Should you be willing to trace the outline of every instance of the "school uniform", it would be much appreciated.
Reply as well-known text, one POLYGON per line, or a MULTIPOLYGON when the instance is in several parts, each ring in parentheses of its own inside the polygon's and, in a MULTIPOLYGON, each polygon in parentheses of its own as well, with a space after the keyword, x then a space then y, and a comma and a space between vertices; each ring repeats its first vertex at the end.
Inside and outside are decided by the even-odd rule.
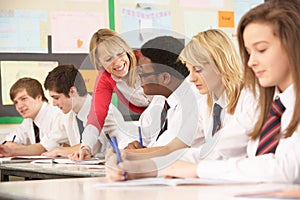
MULTIPOLYGON (((54 135, 53 131, 54 129, 62 118, 63 114, 59 108, 51 105, 45 102, 43 102, 42 106, 39 112, 34 120, 34 124, 35 123, 39 129, 39 133, 40 143, 48 152, 57 147, 58 147, 57 138, 64 137, 64 133, 60 133, 56 132, 54 135)), ((25 118, 21 124, 13 131, 8 135, 6 136, 5 140, 10 141, 13 139, 14 135, 16 135, 14 142, 24 145, 28 145, 35 144, 36 142, 33 124, 33 120, 30 118, 25 118)))
POLYGON ((195 86, 186 80, 184 80, 174 92, 167 98, 163 96, 159 95, 155 95, 147 109, 143 113, 140 117, 139 121, 143 135, 143 141, 147 147, 162 146, 166 145, 172 140, 176 137, 180 140, 185 144, 189 146, 199 146, 203 141, 203 135, 199 134, 197 121, 199 117, 198 103, 199 95, 198 91, 197 91, 192 88, 195 86), (159 133, 162 129, 161 122, 161 113, 165 105, 165 100, 169 107, 167 114, 167 128, 159 137, 159 133))
MULTIPOLYGON (((272 153, 256 156, 257 146, 258 148, 259 138, 255 140, 250 140, 247 147, 247 157, 232 159, 221 161, 200 161, 197 168, 197 173, 200 178, 214 178, 247 181, 285 182, 292 182, 299 183, 300 181, 300 128, 298 127, 291 137, 280 139, 275 154, 272 153)), ((286 109, 281 118, 281 130, 285 130, 290 122, 292 118, 296 96, 295 94, 293 84, 282 93, 277 90, 273 98, 279 97, 286 109)))
POLYGON ((211 109, 208 108, 207 103, 207 96, 203 95, 200 99, 199 103, 200 117, 198 122, 200 127, 202 127, 201 131, 205 136, 205 143, 199 147, 179 150, 172 153, 164 157, 154 158, 153 159, 159 169, 163 168, 178 159, 190 162, 197 162, 201 163, 205 160, 225 160, 234 157, 241 157, 246 155, 246 151, 248 139, 248 133, 252 130, 256 122, 257 116, 257 100, 249 90, 245 89, 241 91, 241 92, 235 111, 233 115, 227 113, 227 107, 228 101, 224 92, 217 101, 215 99, 213 103, 218 103, 223 108, 220 116, 222 125, 221 129, 212 135, 213 123, 213 118, 211 109))
POLYGON ((83 127, 85 127, 87 123, 87 116, 88 116, 91 105, 92 99, 91 95, 87 94, 86 98, 81 108, 77 114, 72 110, 68 113, 63 116, 64 119, 62 120, 61 121, 60 127, 55 131, 59 132, 63 132, 66 134, 66 138, 60 138, 65 140, 60 140, 57 142, 61 144, 64 143, 73 146, 79 144, 80 144, 80 134, 76 117, 80 120, 82 121, 83 127))
POLYGON ((227 111, 228 100, 225 93, 222 94, 218 100, 213 99, 213 105, 216 103, 222 107, 220 118, 221 118, 221 129, 213 134, 213 118, 212 109, 209 109, 208 106, 203 106, 207 101, 207 95, 201 97, 199 108, 201 117, 199 119, 199 123, 205 136, 205 143, 201 147, 188 149, 187 152, 181 159, 192 162, 198 162, 204 159, 211 160, 220 160, 235 157, 245 156, 248 139, 248 134, 253 128, 256 122, 257 116, 257 107, 258 101, 248 89, 242 89, 234 114, 229 114, 227 111))

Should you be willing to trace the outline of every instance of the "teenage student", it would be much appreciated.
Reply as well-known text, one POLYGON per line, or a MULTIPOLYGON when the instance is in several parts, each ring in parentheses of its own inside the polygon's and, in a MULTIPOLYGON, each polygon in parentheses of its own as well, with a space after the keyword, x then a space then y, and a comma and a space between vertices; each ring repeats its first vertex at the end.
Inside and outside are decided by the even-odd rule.
MULTIPOLYGON (((70 158, 76 160, 89 159, 93 153, 97 139, 104 125, 107 115, 113 92, 115 92, 121 102, 134 112, 140 114, 144 111, 151 101, 151 98, 147 97, 140 86, 140 81, 137 75, 136 66, 136 57, 133 51, 122 37, 113 30, 105 29, 99 29, 91 38, 89 51, 91 60, 96 69, 99 71, 95 85, 95 88, 93 93, 92 104, 88 118, 88 122, 83 134, 81 149, 77 152, 71 155, 70 158)), ((121 134, 119 138, 126 137, 125 133, 123 137, 121 134)))
POLYGON ((64 118, 61 122, 60 126, 57 126, 57 130, 66 134, 68 140, 59 142, 66 144, 51 151, 43 153, 43 155, 51 157, 66 157, 70 154, 80 149, 81 140, 83 131, 87 121, 87 116, 89 112, 91 104, 92 98, 88 93, 84 80, 81 74, 77 68, 73 65, 59 65, 47 74, 44 84, 44 88, 48 91, 50 95, 53 99, 53 105, 61 109, 64 114, 64 118))
POLYGON ((15 82, 10 89, 10 97, 14 104, 16 109, 24 119, 23 121, 16 129, 6 136, 5 140, 0 147, 0 156, 2 157, 24 155, 41 155, 43 152, 52 150, 58 146, 57 139, 64 139, 64 135, 58 133, 54 133, 53 130, 56 126, 59 120, 61 120, 62 114, 58 108, 47 103, 48 101, 44 94, 41 84, 37 80, 30 78, 22 78, 15 82))
POLYGON ((245 69, 245 82, 252 87, 254 93, 258 87, 260 92, 259 97, 260 114, 252 132, 249 133, 250 138, 247 149, 248 157, 218 161, 203 161, 198 163, 176 162, 172 165, 160 173, 165 176, 227 179, 245 181, 300 183, 300 138, 299 121, 300 97, 299 93, 300 89, 300 59, 299 54, 296 50, 300 48, 300 0, 283 1, 279 0, 272 0, 258 6, 247 12, 242 18, 238 27, 238 38, 240 51, 245 69))
MULTIPOLYGON (((240 59, 229 37, 221 30, 211 29, 200 33, 193 37, 180 54, 180 60, 186 63, 187 68, 190 72, 190 79, 202 95, 200 98, 200 103, 198 108, 200 112, 200 116, 197 120, 205 137, 205 143, 197 148, 191 148, 175 152, 160 158, 153 158, 153 160, 135 161, 127 161, 133 163, 128 170, 134 170, 139 168, 143 162, 150 162, 148 166, 155 170, 160 169, 168 165, 178 158, 195 162, 202 160, 222 160, 234 157, 245 156, 248 138, 246 133, 252 130, 254 124, 255 110, 257 102, 254 95, 248 89, 244 88, 242 74, 240 59), (155 160, 156 166, 154 165, 155 160)), ((113 169, 111 171, 108 165, 108 176, 114 177, 116 175, 113 169)), ((126 152, 126 159, 132 159, 131 155, 126 152)), ((147 173, 138 175, 146 175, 147 173)))
MULTIPOLYGON (((147 148, 141 149, 141 141, 135 141, 129 144, 126 149, 133 153, 148 153, 147 156, 163 155, 167 154, 177 149, 201 144, 201 133, 197 130, 198 112, 197 105, 198 93, 186 79, 189 73, 185 65, 181 62, 177 62, 179 54, 185 46, 182 41, 170 36, 160 36, 146 42, 141 48, 141 54, 138 62, 139 64, 138 73, 141 79, 141 84, 145 94, 154 96, 150 104, 140 117, 141 132, 143 136, 142 141, 143 145, 151 148, 147 148), (153 152, 150 155, 149 151, 153 152)), ((139 154, 144 158, 145 154, 139 154)))

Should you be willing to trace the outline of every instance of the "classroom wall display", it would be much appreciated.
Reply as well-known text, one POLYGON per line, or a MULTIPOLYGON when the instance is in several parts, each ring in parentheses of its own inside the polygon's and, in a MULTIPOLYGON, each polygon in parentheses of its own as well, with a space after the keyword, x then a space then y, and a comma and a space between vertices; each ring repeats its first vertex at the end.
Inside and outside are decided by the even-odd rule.
MULTIPOLYGON (((1 75, 2 76, 1 81, 2 95, 1 93, 2 99, 2 104, 5 105, 12 105, 13 103, 10 98, 9 96, 9 92, 12 85, 19 79, 25 77, 30 77, 36 79, 43 85, 45 79, 48 74, 52 69, 58 65, 58 62, 52 61, 0 61, 0 65, 1 75)), ((46 97, 50 100, 50 96, 45 92, 46 97)))

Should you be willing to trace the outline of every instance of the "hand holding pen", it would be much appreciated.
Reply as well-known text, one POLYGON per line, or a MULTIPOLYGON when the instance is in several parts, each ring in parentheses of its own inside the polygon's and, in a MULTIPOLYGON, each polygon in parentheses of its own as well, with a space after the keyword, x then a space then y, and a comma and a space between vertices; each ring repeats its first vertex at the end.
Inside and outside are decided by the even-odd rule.
MULTIPOLYGON (((12 141, 10 142, 14 142, 16 137, 16 135, 14 135, 12 141)), ((2 142, 2 145, 4 145, 7 141, 6 140, 2 142)))
MULTIPOLYGON (((113 150, 117 157, 118 161, 118 163, 121 163, 122 161, 121 155, 118 147, 117 138, 115 136, 111 138, 110 138, 109 134, 105 134, 111 146, 112 146, 113 150)), ((127 178, 127 174, 125 171, 123 175, 124 176, 124 180, 128 179, 127 178)))

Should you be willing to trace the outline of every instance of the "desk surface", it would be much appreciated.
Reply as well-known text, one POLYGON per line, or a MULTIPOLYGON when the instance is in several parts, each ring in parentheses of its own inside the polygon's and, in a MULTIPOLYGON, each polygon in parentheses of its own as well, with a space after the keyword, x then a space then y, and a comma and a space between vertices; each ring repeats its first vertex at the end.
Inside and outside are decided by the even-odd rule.
POLYGON ((2 164, 0 165, 1 177, 3 178, 4 175, 17 176, 30 178, 47 179, 56 178, 79 177, 94 177, 105 176, 105 174, 104 169, 99 169, 89 168, 85 166, 76 165, 70 164, 42 164, 22 163, 16 163, 12 164, 2 164))
POLYGON ((102 188, 96 187, 96 184, 102 181, 106 181, 105 177, 98 177, 96 178, 59 179, 53 180, 41 180, 33 181, 11 182, 4 182, 0 183, 0 196, 4 198, 13 199, 44 199, 51 200, 60 199, 85 200, 83 199, 91 200, 95 199, 108 200, 116 200, 123 199, 121 200, 144 199, 148 200, 159 199, 170 199, 174 200, 178 199, 182 200, 187 199, 191 200, 196 199, 207 199, 211 200, 218 199, 234 199, 235 195, 246 193, 250 193, 267 191, 271 191, 279 189, 299 189, 300 185, 270 184, 250 184, 234 185, 212 186, 151 186, 129 187, 108 187, 102 188))

